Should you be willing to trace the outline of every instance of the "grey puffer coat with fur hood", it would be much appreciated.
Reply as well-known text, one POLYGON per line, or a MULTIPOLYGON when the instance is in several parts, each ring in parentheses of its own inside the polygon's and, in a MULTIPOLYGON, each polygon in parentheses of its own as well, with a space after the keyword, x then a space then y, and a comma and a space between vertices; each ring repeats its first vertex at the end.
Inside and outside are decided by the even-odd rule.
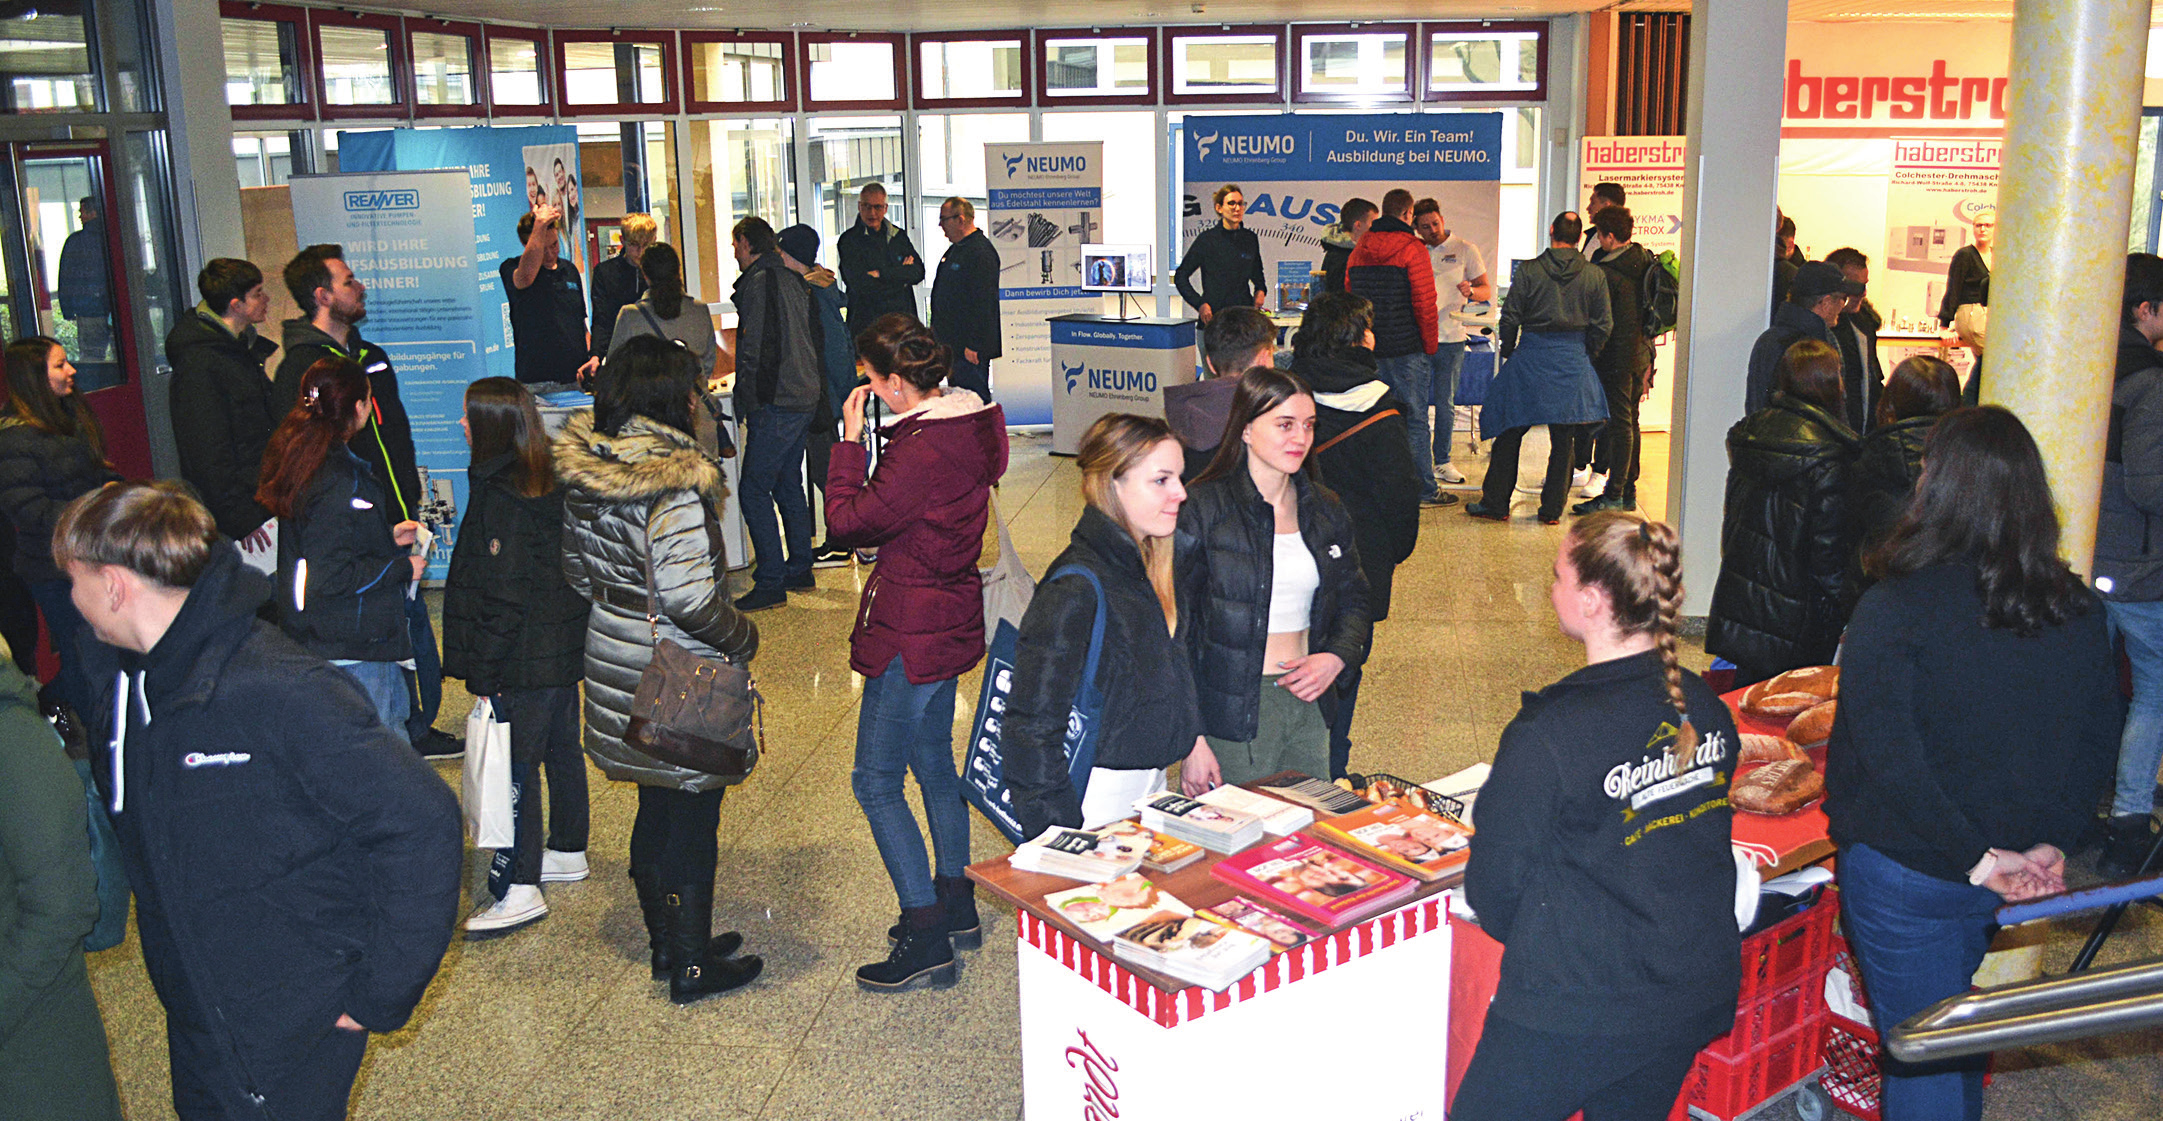
POLYGON ((733 607, 725 587, 726 559, 715 509, 727 494, 719 466, 700 451, 692 436, 643 417, 633 417, 616 436, 596 431, 591 409, 571 415, 554 444, 556 468, 566 486, 562 566, 568 584, 591 602, 585 649, 584 746, 608 778, 699 793, 724 784, 718 777, 660 763, 624 743, 631 702, 655 643, 647 617, 646 567, 651 556, 658 593, 659 634, 696 654, 746 662, 757 652, 756 625, 733 607))

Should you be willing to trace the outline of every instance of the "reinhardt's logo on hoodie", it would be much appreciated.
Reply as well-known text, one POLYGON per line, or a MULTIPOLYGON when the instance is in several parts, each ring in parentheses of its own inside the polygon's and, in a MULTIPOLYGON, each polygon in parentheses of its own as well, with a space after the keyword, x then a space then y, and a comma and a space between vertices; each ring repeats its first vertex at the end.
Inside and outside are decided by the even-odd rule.
MULTIPOLYGON (((1696 788, 1725 781, 1726 773, 1719 765, 1730 756, 1726 733, 1717 731, 1702 737, 1679 775, 1668 746, 1679 732, 1675 724, 1663 722, 1645 747, 1638 763, 1620 762, 1604 777, 1603 790, 1608 797, 1627 804, 1621 810, 1625 824, 1635 820, 1644 806, 1696 788)), ((1724 796, 1704 801, 1693 808, 1647 822, 1623 840, 1629 846, 1656 829, 1679 824, 1727 804, 1724 796)))

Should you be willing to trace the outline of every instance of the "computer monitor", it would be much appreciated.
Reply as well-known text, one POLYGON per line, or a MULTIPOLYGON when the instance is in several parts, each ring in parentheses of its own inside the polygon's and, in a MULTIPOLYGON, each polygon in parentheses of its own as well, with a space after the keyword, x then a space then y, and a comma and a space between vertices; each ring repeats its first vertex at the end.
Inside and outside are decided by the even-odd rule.
POLYGON ((1151 246, 1145 245, 1084 244, 1081 248, 1082 278, 1081 289, 1092 292, 1146 293, 1153 290, 1153 278, 1151 266, 1151 246))

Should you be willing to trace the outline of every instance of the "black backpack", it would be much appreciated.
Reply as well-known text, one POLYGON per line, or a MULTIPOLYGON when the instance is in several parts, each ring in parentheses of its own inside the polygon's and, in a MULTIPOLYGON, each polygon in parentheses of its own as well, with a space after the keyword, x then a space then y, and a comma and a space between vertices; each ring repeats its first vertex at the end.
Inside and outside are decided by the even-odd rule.
POLYGON ((1646 339, 1656 339, 1675 329, 1679 318, 1679 260, 1672 251, 1662 251, 1649 262, 1641 279, 1642 302, 1640 332, 1646 339))

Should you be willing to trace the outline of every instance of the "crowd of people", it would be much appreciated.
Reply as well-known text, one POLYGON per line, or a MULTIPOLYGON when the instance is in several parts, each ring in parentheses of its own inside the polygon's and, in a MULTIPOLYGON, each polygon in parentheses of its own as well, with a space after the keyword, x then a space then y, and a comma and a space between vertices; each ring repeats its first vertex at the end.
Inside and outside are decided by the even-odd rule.
MULTIPOLYGON (((33 337, 7 347, 0 500, 15 535, 13 561, 62 663, 43 698, 20 667, 0 665, 0 855, 17 879, 0 1040, 10 1099, 55 1117, 119 1116, 82 952, 108 875, 132 887, 144 961, 167 1017, 174 1103, 182 1118, 342 1116, 368 1037, 410 1019, 456 931, 500 937, 547 915, 546 886, 590 875, 586 761, 638 792, 626 845, 656 981, 681 1005, 754 984, 764 965, 738 932, 712 929, 722 800, 749 773, 688 765, 646 684, 670 658, 745 668, 760 650, 756 621, 830 558, 875 555, 849 634, 850 667, 864 679, 850 783, 899 905, 886 954, 855 973, 866 992, 949 986, 983 935, 952 735, 958 681, 986 656, 981 557, 1009 451, 1004 411, 991 395, 997 308, 984 320, 972 210, 950 199, 929 325, 908 290, 927 270, 870 188, 829 272, 815 231, 745 218, 732 230, 740 325, 726 346, 650 223, 626 223, 626 250, 594 270, 612 305, 605 334, 565 326, 578 278, 537 206, 503 275, 514 323, 564 344, 465 392, 470 489, 448 567, 440 655, 418 584, 429 549, 409 425, 388 355, 359 335, 367 294, 334 245, 303 248, 282 278, 298 304, 275 377, 265 367, 263 275, 246 261, 213 260, 170 342, 184 482, 121 482, 59 344, 33 337), (427 763, 443 675, 461 679, 510 728, 512 843, 490 854, 484 899, 464 908, 460 806, 427 763), (724 454, 737 454, 754 558, 728 557, 719 528, 724 454), (548 434, 529 381, 587 382, 594 402, 548 434), (803 472, 812 434, 827 539, 814 548, 803 472), (34 714, 45 710, 82 760, 91 800, 34 714), (83 839, 107 825, 121 860, 98 865, 83 839), (708 384, 735 373, 733 435, 708 384), (749 558, 753 588, 731 597, 727 570, 749 558), (905 796, 914 775, 930 842, 905 796)), ((1748 683, 1839 656, 1848 668, 1825 770, 1848 934, 1883 1024, 1967 988, 2000 902, 2056 891, 2117 767, 2104 865, 2146 855, 2163 729, 2163 564, 2146 523, 2163 505, 2163 258, 2129 258, 2116 410, 2093 590, 2058 558, 2059 527, 2037 446, 2011 411, 1959 406, 1959 379, 1942 361, 1910 358, 1881 380, 1835 331, 1869 334, 1859 252, 1790 274, 1763 398, 1730 433, 1731 471, 1707 647, 1748 683), (2110 636, 2124 639, 2135 670, 2131 720, 2118 695, 2110 636)), ((1200 257, 1203 381, 1166 392, 1166 419, 1111 413, 1080 440, 1080 518, 1021 616, 1000 749, 1023 830, 1107 825, 1174 780, 1189 795, 1285 771, 1344 776, 1362 671, 1427 507, 1447 505, 1450 396, 1464 348, 1440 324, 1493 289, 1482 256, 1405 190, 1347 204, 1317 292, 1284 353, 1248 271, 1239 190, 1227 187, 1200 257), (1066 757, 1069 714, 1084 683, 1105 698, 1095 766, 1077 775, 1066 757), (1081 680, 1095 630, 1121 653, 1081 680)), ((1607 493, 1579 504, 1554 557, 1554 620, 1588 664, 1527 698, 1500 740, 1465 883, 1468 900, 1505 949, 1500 988, 1454 1109, 1465 1117, 1666 1117, 1694 1055, 1734 1021, 1739 937, 1726 791, 1741 746, 1726 705, 1680 662, 1681 558, 1677 531, 1634 510, 1635 408, 1649 373, 1648 265, 1619 191, 1602 191, 1590 223, 1561 214, 1502 306, 1503 365, 1480 421, 1496 445, 1476 518, 1506 518, 1518 442, 1536 424, 1552 429, 1540 518, 1559 523, 1576 459, 1606 465, 1607 493), (1616 767, 1670 780, 1617 794, 1616 767)), ((1886 1062, 1886 1117, 1980 1116, 1981 1066, 1886 1062)))

